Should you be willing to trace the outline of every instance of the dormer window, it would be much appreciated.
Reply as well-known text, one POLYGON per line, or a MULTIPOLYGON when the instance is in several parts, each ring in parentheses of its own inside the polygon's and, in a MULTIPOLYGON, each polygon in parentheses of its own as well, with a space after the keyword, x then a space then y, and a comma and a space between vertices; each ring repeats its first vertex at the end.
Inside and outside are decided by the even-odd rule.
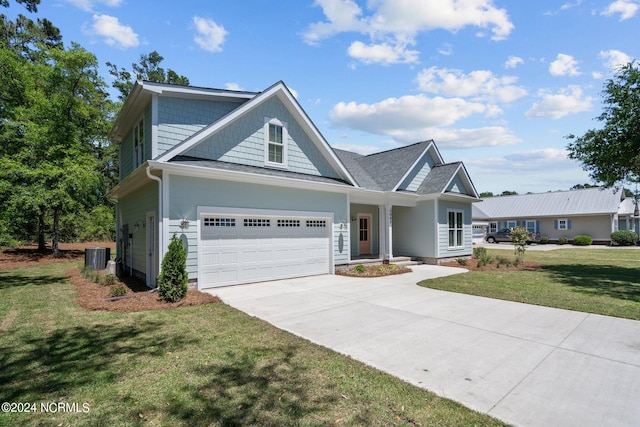
POLYGON ((280 167, 286 167, 287 163, 287 124, 276 119, 270 118, 265 118, 265 164, 280 167))

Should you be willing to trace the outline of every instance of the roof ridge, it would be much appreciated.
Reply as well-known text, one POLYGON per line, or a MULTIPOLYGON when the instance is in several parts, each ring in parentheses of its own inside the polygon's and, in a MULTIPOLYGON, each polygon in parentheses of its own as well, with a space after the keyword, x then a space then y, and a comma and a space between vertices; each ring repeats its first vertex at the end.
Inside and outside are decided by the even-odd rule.
POLYGON ((434 143, 434 139, 429 139, 431 140, 427 140, 414 143, 410 144, 400 147, 393 148, 386 150, 366 155, 362 155, 365 157, 369 157, 383 154, 388 153, 399 150, 403 150, 412 147, 422 144, 427 143, 434 143))

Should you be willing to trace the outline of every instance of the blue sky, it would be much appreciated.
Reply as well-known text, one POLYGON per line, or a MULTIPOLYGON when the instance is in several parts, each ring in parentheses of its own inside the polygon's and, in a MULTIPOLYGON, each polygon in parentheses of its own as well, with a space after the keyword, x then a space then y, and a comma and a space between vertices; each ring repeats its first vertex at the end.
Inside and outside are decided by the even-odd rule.
MULTIPOLYGON (((594 119, 602 112, 601 91, 617 65, 640 58, 640 0, 507 1, 503 0, 289 0, 277 1, 251 0, 220 1, 44 0, 36 17, 46 17, 61 29, 65 44, 75 41, 98 56, 106 81, 111 82, 104 65, 108 61, 127 68, 143 54, 156 50, 165 58, 163 65, 187 76, 195 86, 261 91, 283 79, 331 145, 365 154, 434 138, 446 162, 463 160, 478 192, 512 190, 522 193, 565 189, 590 180, 578 164, 566 158, 566 134, 580 135, 601 125, 594 119)), ((14 3, 5 13, 28 13, 14 3)))

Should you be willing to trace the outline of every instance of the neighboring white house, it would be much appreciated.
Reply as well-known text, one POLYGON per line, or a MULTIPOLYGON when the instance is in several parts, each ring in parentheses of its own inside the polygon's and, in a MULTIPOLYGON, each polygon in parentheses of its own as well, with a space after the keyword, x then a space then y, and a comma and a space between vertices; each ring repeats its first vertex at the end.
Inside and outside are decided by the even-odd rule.
POLYGON ((148 286, 155 286, 161 261, 173 234, 182 239, 188 250, 187 267, 190 279, 202 288, 334 272, 334 266, 349 263, 354 257, 367 256, 391 259, 400 255, 420 258, 430 263, 472 254, 472 203, 480 200, 463 164, 444 162, 433 140, 366 156, 332 148, 282 81, 259 93, 137 82, 125 103, 111 132, 111 139, 120 144, 120 182, 109 194, 117 203, 117 256, 124 271, 145 279, 148 286))
POLYGON ((590 235, 595 243, 610 244, 610 234, 617 230, 629 230, 638 231, 638 217, 634 214, 635 204, 633 199, 625 197, 624 189, 617 187, 611 188, 592 188, 575 190, 508 196, 500 196, 482 199, 482 203, 473 204, 473 224, 486 224, 487 233, 501 229, 521 226, 540 236, 546 236, 553 242, 564 236, 570 240, 577 235, 590 235))

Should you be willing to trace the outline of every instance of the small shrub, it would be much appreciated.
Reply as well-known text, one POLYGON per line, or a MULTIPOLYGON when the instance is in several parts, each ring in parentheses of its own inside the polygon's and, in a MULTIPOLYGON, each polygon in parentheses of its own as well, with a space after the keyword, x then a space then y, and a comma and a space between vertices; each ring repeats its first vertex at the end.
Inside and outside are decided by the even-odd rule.
POLYGON ((356 266, 355 265, 354 270, 355 272, 361 274, 365 272, 366 270, 365 266, 361 264, 356 266))
POLYGON ((116 282, 116 276, 112 274, 108 274, 104 276, 104 280, 103 280, 105 285, 109 285, 110 286, 115 284, 116 282))
POLYGON ((636 244, 638 241, 638 233, 628 230, 619 230, 611 233, 611 238, 612 242, 622 246, 627 246, 636 244))
POLYGON ((485 255, 479 258, 477 266, 480 267, 486 266, 492 263, 493 262, 493 258, 490 256, 485 254, 485 255))
POLYGON ((518 255, 513 262, 513 266, 517 267, 518 266, 519 266, 522 261, 523 263, 523 261, 522 257, 518 257, 518 255))
POLYGON ((168 302, 177 302, 186 296, 188 288, 188 274, 186 270, 186 250, 181 240, 174 234, 169 244, 167 252, 163 259, 161 273, 158 282, 158 295, 164 300, 168 302))
POLYGON ((496 256, 496 265, 498 268, 503 265, 507 266, 508 267, 512 265, 511 261, 508 259, 502 256, 496 256))
POLYGON ((586 235, 578 235, 573 238, 573 244, 577 246, 588 246, 592 244, 593 240, 590 236, 586 235))
POLYGON ((482 257, 487 255, 487 249, 484 247, 475 247, 477 248, 473 248, 473 257, 478 259, 482 257))
POLYGON ((465 258, 457 258, 456 260, 458 264, 462 266, 466 266, 467 264, 467 259, 465 258))
POLYGON ((112 286, 110 291, 111 297, 116 297, 123 296, 127 294, 127 288, 123 284, 119 284, 114 286, 112 286))
POLYGON ((538 242, 538 243, 543 244, 548 244, 549 242, 549 238, 546 236, 541 236, 538 242))
POLYGON ((565 237, 560 237, 558 240, 558 244, 560 245, 564 245, 568 243, 568 239, 565 237))

